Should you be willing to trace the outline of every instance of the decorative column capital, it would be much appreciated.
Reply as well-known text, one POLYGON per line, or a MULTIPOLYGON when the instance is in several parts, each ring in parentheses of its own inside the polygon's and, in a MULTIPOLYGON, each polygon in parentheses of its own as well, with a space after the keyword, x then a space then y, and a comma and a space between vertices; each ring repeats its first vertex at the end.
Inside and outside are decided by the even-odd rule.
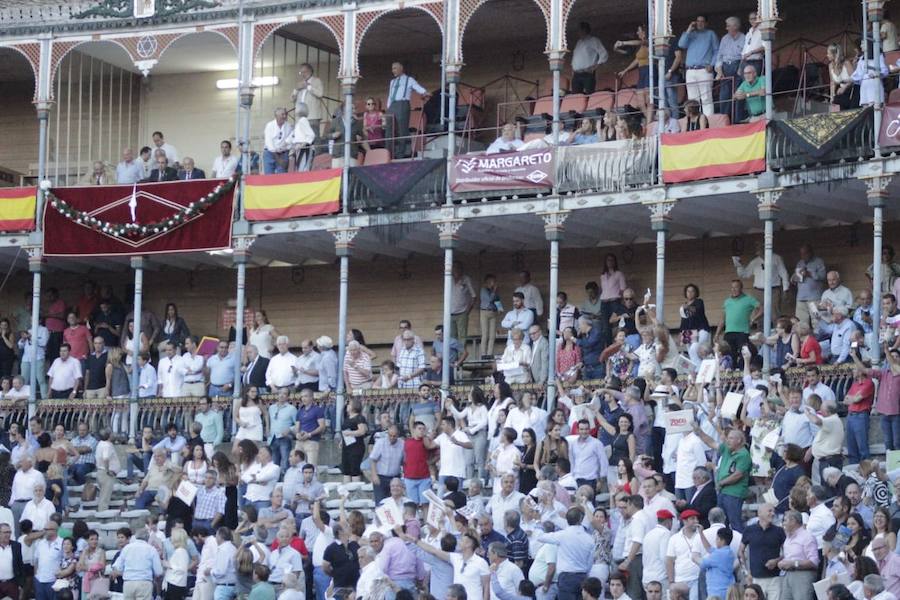
POLYGON ((28 256, 29 273, 39 273, 43 271, 44 263, 43 255, 41 246, 25 246, 24 249, 28 256))
POLYGON ((867 189, 867 197, 869 208, 875 208, 884 207, 888 196, 888 187, 892 180, 892 175, 876 175, 861 178, 865 184, 867 189))
POLYGON ((33 103, 34 104, 37 112, 38 120, 48 120, 50 113, 52 109, 53 102, 49 100, 40 100, 33 103))
POLYGON ((675 201, 664 201, 648 204, 646 206, 650 212, 651 224, 652 230, 656 232, 663 231, 668 231, 671 218, 669 215, 676 203, 675 201))
POLYGON ((437 227, 439 235, 439 240, 441 249, 451 249, 455 248, 458 242, 458 232, 464 221, 464 219, 448 218, 446 219, 431 221, 437 227))
POLYGON ((460 74, 463 64, 459 62, 448 62, 446 65, 446 78, 448 83, 453 83, 457 84, 460 82, 461 76, 460 74))
POLYGON ((132 269, 143 269, 147 268, 149 262, 146 256, 132 256, 130 259, 130 265, 132 269))
POLYGON ((781 188, 773 188, 771 189, 759 190, 756 195, 757 197, 759 218, 764 221, 773 220, 777 220, 777 213, 780 210, 777 203, 785 189, 781 188))
POLYGON ((554 49, 546 52, 549 61, 550 71, 563 71, 565 64, 565 57, 567 53, 567 49, 554 49))
POLYGON ((349 257, 352 252, 353 241, 360 230, 358 227, 348 227, 341 227, 327 230, 333 235, 335 242, 335 249, 337 257, 349 257))
POLYGON ((654 52, 658 55, 663 55, 667 51, 670 40, 673 36, 665 35, 656 35, 653 39, 653 44, 654 52))
POLYGON ((351 95, 355 94, 355 88, 359 78, 357 75, 341 76, 340 79, 341 92, 342 96, 351 95))
POLYGON ((256 236, 248 235, 239 235, 233 237, 232 243, 233 255, 233 261, 235 265, 248 263, 251 254, 250 249, 256 239, 256 236))
POLYGON ((558 211, 552 211, 536 213, 544 220, 544 230, 547 241, 562 241, 564 233, 564 225, 569 215, 569 210, 560 210, 558 211))
POLYGON ((883 20, 884 6, 887 0, 864 0, 869 22, 879 22, 883 20))

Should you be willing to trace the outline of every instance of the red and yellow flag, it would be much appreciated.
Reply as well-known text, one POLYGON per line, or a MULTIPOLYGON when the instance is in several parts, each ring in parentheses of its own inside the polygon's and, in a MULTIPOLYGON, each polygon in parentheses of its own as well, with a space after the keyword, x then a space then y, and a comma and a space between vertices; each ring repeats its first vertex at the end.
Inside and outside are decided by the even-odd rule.
POLYGON ((35 223, 36 197, 36 187, 0 188, 0 231, 4 232, 27 231, 34 231, 35 223))
POLYGON ((766 120, 727 127, 672 134, 662 134, 661 165, 664 183, 677 183, 704 179, 742 175, 764 171, 766 167, 765 156, 765 142, 766 120))
POLYGON ((340 209, 341 169, 328 169, 308 172, 249 176, 245 177, 244 210, 245 218, 250 221, 278 220, 334 213, 340 209))

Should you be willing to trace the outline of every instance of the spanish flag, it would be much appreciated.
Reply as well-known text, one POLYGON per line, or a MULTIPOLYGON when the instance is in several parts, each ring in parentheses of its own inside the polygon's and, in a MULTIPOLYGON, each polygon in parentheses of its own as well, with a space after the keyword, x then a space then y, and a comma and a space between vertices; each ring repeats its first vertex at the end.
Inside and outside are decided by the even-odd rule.
POLYGON ((37 187, 19 187, 17 188, 0 188, 0 231, 5 232, 30 231, 34 230, 35 224, 36 196, 37 187))
POLYGON ((341 168, 307 172, 266 175, 245 176, 244 210, 245 218, 250 221, 261 221, 287 219, 334 213, 340 209, 341 168))
POLYGON ((662 134, 661 165, 664 183, 678 183, 713 178, 743 175, 764 171, 766 167, 765 156, 765 142, 766 120, 751 123, 719 128, 671 134, 662 134))

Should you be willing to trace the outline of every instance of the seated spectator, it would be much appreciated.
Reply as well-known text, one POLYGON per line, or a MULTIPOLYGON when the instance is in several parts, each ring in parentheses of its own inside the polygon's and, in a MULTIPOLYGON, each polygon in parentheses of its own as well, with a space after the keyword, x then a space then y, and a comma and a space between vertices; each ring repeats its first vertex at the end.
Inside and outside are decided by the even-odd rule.
POLYGON ((572 144, 577 145, 596 143, 600 140, 594 129, 594 125, 592 120, 588 118, 583 118, 579 127, 576 131, 572 144))
POLYGON ((619 116, 616 110, 612 110, 608 112, 601 109, 600 112, 600 117, 596 128, 599 141, 603 142, 616 140, 615 126, 619 116))
POLYGON ((289 152, 291 148, 292 129, 287 121, 287 112, 284 107, 275 108, 273 119, 266 124, 264 132, 264 145, 263 162, 264 174, 287 173, 289 162, 289 152))
POLYGON ((836 306, 831 311, 831 324, 822 320, 817 321, 817 331, 822 335, 830 337, 822 343, 824 356, 828 357, 828 362, 835 364, 848 362, 852 343, 851 334, 856 328, 852 320, 848 319, 848 309, 843 306, 836 306))
MULTIPOLYGON (((331 154, 332 158, 331 165, 332 168, 339 168, 343 166, 345 152, 343 143, 345 130, 343 119, 340 117, 343 113, 343 104, 341 104, 335 116, 330 122, 329 139, 334 142, 331 148, 331 154)), ((360 150, 367 151, 370 147, 365 140, 362 122, 357 118, 355 114, 351 114, 351 137, 353 141, 350 146, 350 166, 356 166, 359 161, 359 156, 360 150)))
POLYGON ((385 124, 385 118, 384 114, 380 109, 374 97, 367 97, 363 117, 364 136, 371 148, 384 148, 385 124))
POLYGON ((130 148, 124 148, 122 158, 124 159, 116 166, 116 183, 121 185, 124 184, 133 184, 139 181, 145 177, 143 170, 143 162, 139 160, 134 160, 133 150, 130 148))
POLYGON ((308 117, 308 108, 306 104, 300 102, 295 111, 295 123, 292 138, 293 145, 291 151, 289 171, 310 171, 314 154, 313 144, 316 138, 316 134, 310 124, 308 117))
POLYGON ((155 157, 155 168, 150 172, 149 176, 142 181, 142 183, 153 182, 157 182, 176 181, 178 178, 178 174, 175 168, 171 167, 169 162, 164 152, 158 151, 155 157))
POLYGON ((765 116, 766 108, 766 78, 757 74, 756 67, 751 64, 744 65, 743 74, 744 80, 735 92, 735 99, 741 101, 745 101, 749 115, 748 122, 754 122, 759 120, 765 116))
POLYGON ((168 461, 165 450, 160 448, 153 451, 153 459, 144 478, 140 484, 135 496, 134 508, 139 509, 148 508, 156 499, 161 489, 171 490, 171 486, 175 477, 180 475, 181 469, 168 461))
POLYGON ((511 384, 516 383, 526 383, 530 381, 531 347, 524 343, 523 344, 524 334, 521 329, 515 327, 510 330, 510 338, 500 362, 510 366, 509 370, 504 371, 506 382, 511 384), (519 365, 515 368, 513 365, 519 365))
POLYGON ((392 389, 398 387, 399 377, 398 377, 396 364, 390 360, 386 360, 381 363, 381 371, 373 386, 374 388, 383 389, 392 389))
POLYGON ((685 131, 695 131, 709 128, 708 118, 705 114, 701 113, 700 104, 697 100, 688 100, 684 106, 686 117, 686 122, 685 131))
POLYGON ((220 144, 220 155, 216 157, 213 164, 212 173, 212 178, 227 178, 232 176, 239 167, 239 156, 232 155, 232 143, 228 140, 223 140, 220 144))
MULTIPOLYGON (((442 380, 443 362, 440 356, 436 355, 432 355, 428 358, 429 364, 429 368, 425 370, 424 378, 426 382, 440 384, 442 380)), ((454 385, 455 381, 454 369, 451 365, 449 372, 450 385, 454 385)))
POLYGON ((194 159, 190 157, 185 157, 182 162, 182 169, 178 174, 179 179, 184 180, 205 179, 206 177, 205 172, 201 169, 195 167, 194 159))
POLYGON ((485 154, 494 154, 504 152, 510 152, 520 149, 523 145, 523 141, 516 138, 516 131, 514 125, 507 122, 501 127, 501 134, 488 148, 485 154))
POLYGON ((106 164, 102 161, 93 161, 92 170, 83 176, 80 182, 81 185, 111 185, 116 183, 115 177, 110 172, 106 164))

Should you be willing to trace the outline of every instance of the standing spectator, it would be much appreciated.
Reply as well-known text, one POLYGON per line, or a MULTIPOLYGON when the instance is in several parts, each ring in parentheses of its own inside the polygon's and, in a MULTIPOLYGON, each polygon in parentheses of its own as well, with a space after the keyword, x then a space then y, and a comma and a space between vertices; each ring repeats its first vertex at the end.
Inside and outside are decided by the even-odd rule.
POLYGON ((600 320, 602 327, 604 345, 608 345, 612 337, 610 333, 610 319, 615 307, 621 303, 626 287, 626 281, 624 273, 620 271, 616 255, 609 252, 604 258, 604 266, 600 276, 600 293, 601 311, 600 320))
POLYGON ((176 398, 182 396, 182 387, 184 379, 185 368, 181 357, 176 354, 175 348, 172 343, 166 343, 165 350, 165 356, 161 357, 157 368, 158 378, 158 396, 168 398, 176 398))
POLYGON ((758 522, 747 527, 743 534, 739 558, 745 570, 749 572, 754 582, 762 587, 766 600, 778 600, 780 596, 781 586, 780 570, 778 564, 781 554, 782 546, 786 539, 785 531, 772 523, 776 512, 771 504, 761 504, 758 510, 758 522))
POLYGON ((172 529, 170 536, 171 544, 175 551, 161 564, 165 569, 164 583, 166 587, 165 600, 182 600, 186 597, 188 574, 191 564, 191 560, 187 550, 188 542, 188 536, 184 529, 180 527, 172 529))
POLYGON ((527 331, 530 326, 535 322, 535 315, 533 311, 528 309, 525 304, 525 297, 523 292, 517 290, 512 297, 512 310, 506 314, 501 323, 501 327, 508 329, 508 344, 512 338, 512 330, 517 328, 521 332, 527 331))
POLYGON ((799 512, 792 510, 785 513, 783 525, 786 536, 782 549, 782 556, 777 565, 785 574, 782 584, 782 596, 787 600, 812 600, 814 596, 813 585, 818 579, 819 556, 816 539, 804 528, 802 518, 799 512))
POLYGON ((846 422, 847 434, 847 453, 849 464, 859 464, 860 460, 869 458, 870 454, 868 436, 870 415, 875 393, 874 381, 868 376, 866 368, 860 364, 856 364, 853 370, 854 380, 843 401, 848 407, 848 413, 846 422))
MULTIPOLYGON (((236 367, 234 353, 229 353, 227 341, 220 341, 217 346, 217 352, 206 360, 206 377, 208 381, 208 395, 211 398, 232 396, 234 375, 236 367)), ((174 342, 166 342, 174 347, 174 342)), ((184 369, 183 360, 181 369, 184 369)))
POLYGON ((574 328, 576 322, 580 315, 579 309, 569 302, 567 293, 562 291, 557 294, 556 313, 555 317, 557 325, 556 331, 558 336, 562 336, 562 331, 570 327, 574 328))
POLYGON ((425 355, 421 345, 416 344, 416 336, 411 330, 407 329, 401 335, 403 346, 398 355, 396 361, 398 368, 400 388, 417 388, 422 381, 421 377, 426 369, 426 364, 425 355))
POLYGON ((78 392, 82 377, 81 363, 70 355, 71 346, 64 342, 59 348, 59 355, 53 362, 47 374, 49 379, 50 397, 58 399, 74 399, 78 392))
POLYGON ((734 15, 726 19, 725 23, 726 33, 720 40, 715 62, 716 78, 719 82, 719 103, 718 112, 731 116, 732 121, 736 123, 744 120, 744 114, 742 103, 738 102, 732 106, 732 98, 736 89, 739 76, 743 49, 745 45, 745 35, 740 31, 741 23, 740 19, 734 15))
POLYGON ((115 182, 119 185, 123 185, 134 184, 144 178, 143 171, 139 162, 134 160, 133 150, 130 148, 125 148, 122 152, 122 161, 117 164, 115 182))
POLYGON ((496 600, 500 598, 495 591, 498 587, 504 598, 508 598, 507 594, 518 595, 519 585, 524 579, 523 571, 515 563, 509 553, 506 545, 500 542, 492 542, 489 546, 487 554, 492 575, 492 587, 490 596, 492 600, 496 600))
POLYGON ((165 315, 162 323, 161 336, 159 347, 160 351, 164 350, 163 342, 168 341, 173 342, 179 352, 185 345, 185 340, 191 335, 188 327, 185 321, 178 313, 177 305, 173 303, 167 303, 165 310, 165 315))
POLYGON ((393 78, 390 83, 387 104, 388 122, 387 120, 388 137, 390 141, 391 154, 393 158, 409 158, 411 154, 410 149, 409 131, 410 123, 410 101, 413 90, 420 95, 425 103, 432 96, 415 79, 405 73, 404 65, 397 60, 390 65, 393 78))
POLYGON ((608 53, 599 38, 592 34, 590 24, 583 21, 578 26, 578 40, 573 51, 571 60, 572 64, 573 76, 571 82, 571 92, 589 95, 595 92, 596 86, 595 72, 596 68, 608 61, 608 53))
POLYGON ((593 564, 593 537, 586 532, 582 524, 584 517, 584 511, 579 507, 573 507, 568 510, 566 514, 567 527, 561 531, 541 534, 537 537, 536 542, 543 544, 553 544, 559 547, 557 555, 556 570, 558 576, 559 600, 578 600, 580 586, 585 579, 593 564))
POLYGON ((108 352, 105 346, 103 337, 97 335, 93 340, 93 351, 87 357, 85 361, 84 378, 84 397, 86 400, 93 399, 100 399, 105 397, 106 386, 107 382, 105 373, 108 360, 108 352))
POLYGON ((851 291, 841 283, 841 277, 838 271, 829 271, 826 276, 827 289, 822 292, 818 305, 819 312, 830 313, 835 307, 842 307, 848 311, 853 304, 853 295, 851 291))
POLYGON ((653 529, 646 533, 642 544, 643 556, 642 582, 645 589, 653 582, 658 582, 665 591, 670 583, 667 572, 667 560, 666 553, 672 533, 672 526, 674 514, 664 508, 656 512, 657 523, 653 529))
POLYGON ((395 425, 391 425, 387 431, 387 435, 378 439, 369 455, 371 474, 370 479, 373 485, 373 493, 376 504, 390 495, 390 486, 392 480, 401 476, 401 469, 403 460, 405 442, 399 435, 399 428, 395 425))
MULTIPOLYGON (((90 330, 83 324, 79 320, 77 315, 74 311, 70 311, 66 316, 67 322, 67 326, 63 333, 63 338, 64 342, 69 344, 71 357, 83 363, 87 357, 92 345, 92 339, 90 330)), ((10 347, 3 343, 0 348, 1 353, 3 346, 10 347)), ((7 340, 3 339, 0 341, 4 342, 7 340)))
POLYGON ((368 427, 362 413, 362 403, 357 397, 347 403, 347 416, 342 422, 341 466, 344 482, 359 481, 361 476, 360 466, 365 453, 366 446, 364 439, 368 431, 368 427))
MULTIPOLYGON (((544 306, 542 297, 539 288, 531 282, 531 276, 529 271, 524 270, 519 273, 519 285, 515 291, 523 295, 524 307, 533 311, 535 319, 536 320, 544 315, 544 306)), ((527 329, 523 327, 523 331, 527 329)))
POLYGON ((253 323, 248 332, 248 344, 256 347, 260 356, 267 358, 271 358, 274 351, 277 338, 280 337, 274 327, 269 321, 265 311, 261 310, 254 314, 253 323))
MULTIPOLYGON (((894 286, 895 281, 900 277, 900 263, 895 262, 895 251, 892 245, 887 244, 882 247, 882 264, 881 268, 882 272, 881 286, 881 290, 876 292, 880 296, 891 292, 894 286)), ((874 282, 874 264, 870 264, 865 273, 870 282, 874 282)))
POLYGON ((547 339, 543 335, 542 329, 538 325, 534 324, 528 329, 528 334, 531 341, 531 349, 530 372, 532 382, 543 385, 547 382, 549 366, 549 344, 547 339))
POLYGON ((454 261, 452 267, 451 310, 451 321, 450 338, 465 341, 468 336, 468 322, 469 314, 475 305, 476 295, 470 277, 464 273, 462 263, 454 261))
MULTIPOLYGON (((97 510, 102 511, 108 510, 110 500, 117 478, 117 473, 121 467, 117 452, 110 441, 110 431, 106 429, 101 429, 98 434, 99 440, 96 447, 96 470, 99 489, 97 510)), ((148 468, 141 464, 145 471, 148 468)))
POLYGON ((590 380, 603 378, 605 374, 605 366, 601 360, 603 347, 602 334, 600 330, 594 326, 594 321, 583 315, 578 319, 579 336, 575 343, 580 348, 582 359, 580 364, 576 365, 582 372, 584 378, 590 380))
MULTIPOLYGON (((762 242, 758 240, 755 243, 755 256, 746 266, 742 265, 739 260, 735 260, 736 274, 741 279, 753 278, 753 294, 757 301, 761 303, 764 297, 765 283, 765 273, 764 250, 762 242)), ((770 276, 772 291, 772 313, 774 319, 782 314, 782 294, 788 291, 790 282, 786 268, 781 256, 773 252, 772 263, 772 272, 770 276)))
MULTIPOLYGON (((523 330, 513 327, 509 332, 509 341, 499 362, 508 365, 516 365, 504 371, 505 381, 510 384, 526 383, 530 382, 531 351, 529 345, 525 343, 523 330)), ((529 315, 531 311, 526 311, 529 315)))
POLYGON ((698 598, 698 591, 700 568, 694 561, 692 557, 703 553, 703 534, 699 524, 699 513, 691 508, 681 512, 680 517, 683 525, 680 531, 672 535, 667 545, 666 556, 667 574, 670 585, 681 584, 690 587, 690 597, 694 599, 698 598))
POLYGON ((337 355, 333 348, 333 340, 327 336, 320 336, 316 341, 316 347, 319 352, 318 384, 320 392, 336 391, 338 362, 337 355))
POLYGON ((497 291, 496 276, 489 274, 484 277, 479 296, 480 316, 480 330, 481 334, 480 355, 482 359, 493 356, 497 325, 497 316, 502 307, 501 301, 497 291))
POLYGON ((34 588, 36 600, 55 600, 56 596, 53 586, 57 579, 57 575, 60 570, 63 556, 63 539, 57 536, 58 524, 53 521, 48 521, 44 529, 44 536, 34 543, 32 559, 34 567, 34 588))
POLYGON ((314 68, 308 63, 302 63, 299 68, 299 81, 292 93, 291 97, 295 104, 295 116, 299 114, 299 110, 302 104, 307 107, 308 114, 307 118, 310 126, 314 133, 316 142, 321 135, 321 122, 324 111, 324 105, 323 101, 324 91, 323 81, 314 75, 314 68))
POLYGON ((819 428, 812 443, 811 450, 812 456, 818 460, 818 471, 820 479, 825 468, 830 466, 840 469, 843 464, 844 426, 838 414, 836 405, 832 402, 822 401, 821 415, 816 413, 811 407, 806 406, 807 416, 811 423, 819 428))
POLYGON ((287 121, 287 112, 285 108, 279 107, 274 110, 274 119, 266 124, 264 132, 264 147, 263 160, 264 174, 286 173, 288 168, 289 158, 289 152, 291 147, 292 127, 287 121))
POLYGON ((222 443, 224 438, 224 426, 222 413, 217 410, 213 404, 212 400, 208 398, 204 398, 201 402, 200 410, 195 414, 194 418, 195 422, 200 424, 201 428, 200 435, 204 445, 204 450, 207 457, 211 457, 215 451, 215 447, 222 443))
POLYGON ((730 346, 734 364, 738 366, 738 360, 741 356, 743 346, 749 346, 749 335, 751 324, 759 318, 762 312, 762 307, 756 299, 743 292, 743 284, 739 278, 731 281, 731 296, 725 300, 723 307, 723 316, 717 329, 716 339, 723 338, 730 346))
POLYGON ((239 157, 232 154, 232 143, 228 140, 223 140, 220 144, 220 155, 215 158, 212 169, 211 174, 213 178, 229 178, 237 171, 239 164, 239 157))
POLYGON ((428 452, 438 448, 434 441, 426 435, 426 425, 420 421, 416 421, 412 427, 411 436, 404 440, 403 471, 404 483, 406 487, 406 495, 414 502, 421 506, 428 503, 423 493, 431 487, 431 477, 428 466, 428 452))
POLYGON ((275 344, 279 352, 270 358, 266 371, 266 385, 270 391, 274 392, 284 388, 290 389, 294 381, 296 369, 296 357, 289 350, 290 339, 284 335, 279 335, 275 344))
POLYGON ((700 15, 693 21, 679 39, 678 46, 686 51, 686 79, 688 98, 694 100, 699 100, 702 105, 704 115, 708 117, 714 115, 714 109, 712 92, 713 82, 713 71, 718 45, 718 39, 712 30, 707 29, 707 20, 705 16, 700 15))
POLYGON ((48 329, 43 324, 39 324, 37 334, 33 334, 30 328, 21 332, 18 346, 21 352, 20 367, 23 380, 30 381, 31 369, 35 369, 36 383, 40 386, 41 398, 48 398, 49 394, 46 377, 45 365, 50 334, 48 329), (36 344, 36 358, 32 357, 34 351, 31 344, 36 344))
POLYGON ((363 350, 363 346, 357 340, 351 340, 346 347, 343 365, 344 373, 344 382, 347 392, 351 394, 357 391, 371 388, 372 384, 372 378, 371 359, 367 353, 363 350))
POLYGON ((232 600, 236 597, 235 586, 237 579, 237 575, 235 567, 235 560, 237 549, 232 542, 232 531, 226 527, 220 527, 216 533, 217 546, 212 567, 207 569, 205 575, 210 576, 215 586, 215 600, 232 600))
MULTIPOLYGON (((589 281, 585 285, 586 298, 579 308, 580 315, 585 316, 592 320, 596 327, 603 327, 604 325, 602 300, 600 298, 600 292, 599 285, 593 281, 589 281)), ((609 323, 608 317, 604 322, 609 323)))
POLYGON ((743 503, 749 484, 752 462, 750 454, 745 445, 744 433, 738 429, 731 429, 727 434, 725 443, 719 444, 695 424, 694 431, 709 447, 716 449, 721 457, 716 472, 716 484, 719 490, 718 501, 718 506, 724 510, 728 518, 730 528, 739 532, 744 533, 744 524, 742 514, 743 503))
POLYGON ((741 66, 751 65, 755 67, 757 73, 762 75, 764 66, 764 46, 760 29, 761 21, 756 12, 750 12, 748 18, 750 27, 745 36, 745 41, 741 56, 742 62, 741 66))
POLYGON ((66 306, 64 301, 60 298, 59 291, 54 287, 50 287, 45 294, 46 309, 45 307, 44 323, 50 335, 47 344, 47 361, 51 362, 59 356, 59 350, 60 346, 63 341, 63 334, 66 324, 65 320, 66 316, 66 306))
POLYGON ((307 388, 300 391, 301 404, 296 413, 296 437, 300 448, 305 454, 309 463, 314 465, 318 465, 318 459, 320 439, 326 428, 326 423, 324 411, 318 404, 314 404, 314 396, 313 391, 307 388))
POLYGON ((282 388, 278 393, 276 402, 268 407, 269 439, 269 444, 273 451, 273 460, 283 472, 287 471, 293 438, 291 432, 297 413, 296 407, 289 403, 289 394, 287 389, 282 388))
POLYGON ((626 288, 622 294, 622 302, 614 305, 613 311, 608 321, 610 325, 618 326, 618 328, 625 331, 627 344, 632 348, 636 348, 640 343, 640 337, 636 326, 635 317, 638 306, 635 300, 635 295, 634 290, 630 288, 626 288))
POLYGON ((860 86, 860 106, 866 106, 884 103, 884 90, 883 81, 890 73, 885 61, 883 53, 876 56, 873 40, 867 36, 861 43, 858 56, 861 58, 857 62, 856 68, 852 76, 853 81, 860 86), (868 61, 862 58, 868 56, 868 61))
POLYGON ((700 345, 708 345, 710 340, 710 327, 705 311, 705 305, 700 296, 699 286, 689 282, 684 288, 683 293, 685 300, 679 311, 681 318, 680 327, 682 343, 688 346, 689 355, 693 363, 700 365, 699 349, 700 345))
POLYGON ((586 485, 595 490, 599 479, 606 478, 608 469, 608 459, 603 445, 597 438, 590 435, 591 424, 587 419, 583 419, 578 422, 578 436, 569 443, 569 455, 572 466, 572 474, 576 481, 578 486, 586 485))
POLYGON ((822 259, 814 255, 813 249, 809 244, 805 244, 800 247, 800 258, 791 277, 791 281, 796 284, 797 288, 795 314, 801 323, 810 324, 810 313, 808 307, 809 302, 818 302, 822 296, 823 284, 826 278, 826 272, 824 263, 822 259))
MULTIPOLYGON (((464 363, 468 356, 468 352, 466 349, 466 342, 465 338, 461 339, 451 336, 449 342, 449 358, 451 369, 451 378, 454 370, 464 363)), ((434 330, 434 340, 432 344, 432 353, 443 361, 443 341, 444 333, 442 324, 437 324, 434 330)))
POLYGON ((124 581, 123 589, 124 597, 129 599, 148 598, 152 597, 154 580, 164 574, 159 552, 147 542, 149 534, 147 529, 140 529, 131 537, 131 541, 122 549, 112 566, 114 576, 121 577, 124 581))
MULTIPOLYGON (((900 449, 900 349, 886 349, 885 356, 885 362, 881 369, 872 369, 867 371, 865 375, 879 381, 876 409, 881 417, 881 425, 887 450, 893 450, 900 449)), ((858 356, 852 352, 851 357, 857 367, 863 366, 858 356)))
POLYGON ((723 527, 716 530, 715 535, 715 548, 711 548, 704 531, 700 538, 708 555, 701 560, 697 556, 693 556, 694 560, 698 563, 703 573, 708 595, 722 598, 726 597, 728 588, 734 583, 734 564, 737 556, 731 547, 733 537, 733 533, 730 529, 723 527))

